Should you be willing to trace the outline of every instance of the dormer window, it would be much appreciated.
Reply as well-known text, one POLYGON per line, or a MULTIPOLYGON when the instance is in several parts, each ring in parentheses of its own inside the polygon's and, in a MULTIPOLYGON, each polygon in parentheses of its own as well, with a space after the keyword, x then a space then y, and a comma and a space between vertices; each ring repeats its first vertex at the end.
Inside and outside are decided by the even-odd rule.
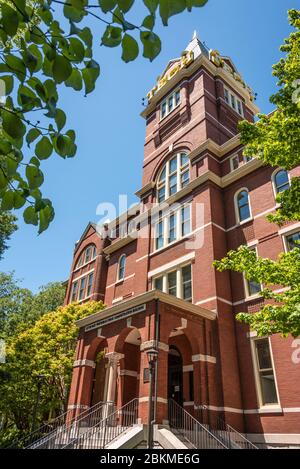
POLYGON ((160 118, 162 119, 172 112, 180 103, 181 99, 180 93, 180 89, 177 89, 176 91, 171 94, 165 99, 162 102, 160 108, 160 118))
POLYGON ((179 153, 170 159, 165 165, 161 171, 158 179, 157 188, 157 200, 160 204, 162 202, 170 196, 173 195, 186 186, 190 181, 190 171, 189 158, 186 153, 179 153))

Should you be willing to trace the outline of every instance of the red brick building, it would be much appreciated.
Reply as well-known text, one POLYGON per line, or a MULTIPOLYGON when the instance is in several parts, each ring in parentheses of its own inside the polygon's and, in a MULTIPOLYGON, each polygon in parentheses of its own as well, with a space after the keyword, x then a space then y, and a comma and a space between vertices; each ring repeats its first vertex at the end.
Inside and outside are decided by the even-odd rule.
POLYGON ((114 401, 118 408, 138 397, 140 421, 147 423, 149 392, 147 349, 157 347, 158 356, 153 394, 156 424, 168 424, 168 400, 173 399, 192 414, 203 408, 211 415, 220 415, 231 425, 257 443, 272 445, 300 445, 300 384, 299 341, 277 337, 259 339, 244 325, 235 320, 235 314, 242 311, 255 312, 262 306, 261 285, 248 281, 240 274, 226 272, 218 274, 211 263, 242 244, 250 246, 261 256, 276 259, 278 253, 293 247, 294 240, 300 238, 300 223, 288 224, 281 228, 266 221, 266 215, 276 209, 276 194, 288 187, 291 176, 300 174, 299 168, 286 172, 279 169, 263 166, 259 160, 246 158, 236 126, 241 119, 253 120, 258 111, 251 91, 239 74, 230 58, 221 56, 215 51, 209 51, 195 36, 179 59, 171 60, 148 97, 148 103, 142 113, 146 126, 142 187, 136 194, 140 200, 138 204, 106 226, 100 235, 95 225, 90 223, 76 244, 65 303, 74 301, 101 300, 107 305, 106 309, 79 322, 80 330, 69 402, 69 407, 75 410, 89 407, 99 401, 114 401))

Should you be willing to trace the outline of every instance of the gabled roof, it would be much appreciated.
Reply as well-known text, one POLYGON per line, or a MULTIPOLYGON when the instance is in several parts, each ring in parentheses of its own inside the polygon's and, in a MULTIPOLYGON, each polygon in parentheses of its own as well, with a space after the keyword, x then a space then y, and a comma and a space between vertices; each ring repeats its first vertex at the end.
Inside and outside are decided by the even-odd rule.
POLYGON ((79 239, 75 244, 75 248, 74 251, 75 253, 77 249, 81 243, 81 242, 85 237, 89 229, 92 228, 96 233, 96 223, 90 222, 89 222, 86 227, 84 231, 79 239))

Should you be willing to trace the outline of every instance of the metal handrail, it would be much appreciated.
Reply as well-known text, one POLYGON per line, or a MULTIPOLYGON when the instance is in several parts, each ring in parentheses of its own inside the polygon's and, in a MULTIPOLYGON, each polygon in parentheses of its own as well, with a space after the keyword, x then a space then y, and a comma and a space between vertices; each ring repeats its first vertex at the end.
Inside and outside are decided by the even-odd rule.
POLYGON ((114 406, 111 402, 111 406, 106 409, 107 415, 92 428, 66 444, 62 449, 103 449, 112 441, 127 429, 132 426, 137 422, 138 400, 136 397, 119 409, 114 410, 114 406))
POLYGON ((67 415, 71 415, 75 411, 70 409, 64 415, 64 420, 51 431, 38 439, 30 442, 25 449, 54 449, 65 443, 66 439, 75 433, 80 431, 80 429, 89 427, 102 418, 102 410, 105 405, 106 404, 101 401, 91 407, 83 410, 77 415, 69 419, 67 415))
MULTIPOLYGON (((226 444, 227 447, 233 449, 259 449, 242 434, 235 429, 224 421, 220 416, 214 415, 213 418, 208 419, 207 423, 211 432, 213 433, 226 444)), ((202 414, 202 410, 206 410, 208 414, 210 411, 208 406, 204 405, 199 406, 202 414)), ((203 414, 201 416, 202 424, 206 424, 203 421, 203 414)))
POLYGON ((215 435, 207 428, 197 420, 175 401, 170 398, 169 405, 169 423, 170 427, 175 429, 178 433, 182 435, 187 442, 191 444, 192 447, 196 449, 227 449, 227 446, 215 435))

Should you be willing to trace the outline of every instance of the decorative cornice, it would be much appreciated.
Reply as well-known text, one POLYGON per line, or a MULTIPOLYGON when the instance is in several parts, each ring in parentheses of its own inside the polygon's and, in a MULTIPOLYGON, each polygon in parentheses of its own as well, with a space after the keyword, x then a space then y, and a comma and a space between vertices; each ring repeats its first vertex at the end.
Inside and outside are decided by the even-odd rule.
POLYGON ((147 193, 152 191, 152 190, 155 186, 155 182, 153 181, 151 181, 148 183, 136 192, 135 195, 140 198, 141 198, 147 194, 147 193))
POLYGON ((157 290, 150 290, 151 291, 138 295, 113 306, 93 314, 76 322, 76 325, 80 328, 92 324, 97 321, 108 318, 118 313, 133 307, 148 303, 154 300, 158 300, 164 303, 178 308, 201 318, 206 318, 210 320, 216 320, 217 313, 206 309, 181 299, 175 297, 175 296, 167 294, 157 290))
POLYGON ((236 80, 227 72, 223 69, 214 65, 208 58, 201 54, 189 67, 182 69, 159 90, 157 92, 146 107, 141 114, 142 117, 147 118, 156 108, 157 103, 177 84, 185 78, 189 78, 202 66, 215 77, 220 77, 239 93, 243 97, 248 108, 255 114, 259 113, 259 108, 251 101, 247 91, 243 86, 243 85, 236 80))
POLYGON ((103 251, 105 255, 109 255, 137 239, 138 235, 138 231, 135 230, 126 236, 120 238, 115 241, 110 245, 103 249, 103 251))
POLYGON ((85 359, 81 359, 83 360, 75 360, 73 364, 73 367, 85 366, 89 366, 90 367, 95 368, 96 365, 94 361, 85 359))

